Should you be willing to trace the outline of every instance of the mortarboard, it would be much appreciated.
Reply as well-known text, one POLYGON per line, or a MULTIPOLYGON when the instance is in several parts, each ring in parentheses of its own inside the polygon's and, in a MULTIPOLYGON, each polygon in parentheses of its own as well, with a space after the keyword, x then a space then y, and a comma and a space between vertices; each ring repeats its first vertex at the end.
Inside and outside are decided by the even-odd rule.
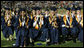
POLYGON ((76 10, 81 10, 80 6, 79 8, 78 6, 76 10))
POLYGON ((10 10, 10 8, 5 8, 5 10, 10 10))
POLYGON ((65 9, 70 11, 70 8, 67 8, 65 9))
POLYGON ((74 7, 70 10, 75 11, 76 9, 74 7))

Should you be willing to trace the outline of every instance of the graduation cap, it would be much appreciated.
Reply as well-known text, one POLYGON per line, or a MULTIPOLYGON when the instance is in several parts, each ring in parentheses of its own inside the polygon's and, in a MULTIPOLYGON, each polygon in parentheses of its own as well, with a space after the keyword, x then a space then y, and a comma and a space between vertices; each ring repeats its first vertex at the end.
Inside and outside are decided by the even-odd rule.
POLYGON ((5 10, 10 10, 10 8, 5 8, 5 10))
POLYGON ((54 11, 58 10, 56 9, 58 8, 54 8, 54 11))
POLYGON ((32 7, 32 10, 36 10, 36 8, 34 7, 32 7))
POLYGON ((78 6, 76 10, 81 10, 80 6, 79 8, 78 6))
POLYGON ((56 11, 58 9, 54 7, 49 8, 54 11, 56 11))
POLYGON ((20 11, 27 11, 23 8, 20 8, 20 11))
POLYGON ((70 11, 70 8, 67 8, 65 9, 70 11))
POLYGON ((36 7, 32 7, 32 10, 36 10, 38 8, 36 7))
POLYGON ((30 10, 30 8, 29 7, 25 7, 25 9, 30 10))
POLYGON ((73 8, 70 10, 74 11, 77 9, 73 8))
POLYGON ((42 9, 39 7, 34 8, 37 10, 38 10, 42 9))
POLYGON ((49 9, 44 10, 47 11, 49 11, 49 9))

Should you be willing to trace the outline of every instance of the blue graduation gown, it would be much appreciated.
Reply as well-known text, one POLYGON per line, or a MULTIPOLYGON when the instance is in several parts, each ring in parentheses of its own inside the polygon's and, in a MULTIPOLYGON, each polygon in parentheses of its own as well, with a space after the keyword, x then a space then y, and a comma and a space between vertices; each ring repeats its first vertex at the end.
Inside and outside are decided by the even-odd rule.
POLYGON ((14 25, 14 29, 16 33, 16 37, 17 37, 18 29, 17 27, 19 26, 19 15, 16 17, 14 17, 15 22, 14 25))
POLYGON ((78 38, 82 43, 83 41, 83 28, 81 26, 81 30, 78 36, 78 38))
MULTIPOLYGON (((51 41, 49 42, 54 43, 58 43, 58 28, 54 28, 54 27, 50 25, 49 29, 50 27, 50 39, 51 41)), ((58 17, 56 22, 58 23, 58 17)))
POLYGON ((77 33, 77 29, 76 25, 77 27, 77 22, 75 17, 74 15, 72 23, 73 27, 71 29, 70 27, 71 33, 71 35, 76 35, 77 33))
POLYGON ((68 33, 68 31, 66 27, 62 27, 63 23, 64 25, 63 17, 61 17, 61 26, 60 26, 62 29, 62 35, 67 35, 68 33))
MULTIPOLYGON (((16 45, 19 46, 20 45, 23 46, 25 33, 26 32, 25 28, 26 30, 26 25, 22 26, 19 28, 19 30, 17 34, 16 45), (21 40, 20 44, 19 44, 19 40, 21 40), (21 38, 20 39, 20 37, 21 37, 21 38)), ((22 18, 20 18, 20 19, 22 23, 22 18)), ((25 20, 26 22, 26 18, 25 16, 25 20)), ((20 25, 20 24, 19 23, 19 25, 20 25)))
POLYGON ((30 36, 33 40, 36 36, 37 37, 39 30, 38 30, 33 27, 34 19, 34 17, 32 21, 31 19, 31 23, 29 31, 29 38, 30 36))
POLYGON ((4 16, 1 16, 1 22, 2 32, 5 38, 8 36, 5 34, 7 34, 6 31, 6 26, 4 16))
POLYGON ((45 18, 44 16, 44 24, 43 24, 41 29, 40 29, 42 33, 40 39, 42 41, 46 41, 47 38, 48 40, 48 17, 45 18))

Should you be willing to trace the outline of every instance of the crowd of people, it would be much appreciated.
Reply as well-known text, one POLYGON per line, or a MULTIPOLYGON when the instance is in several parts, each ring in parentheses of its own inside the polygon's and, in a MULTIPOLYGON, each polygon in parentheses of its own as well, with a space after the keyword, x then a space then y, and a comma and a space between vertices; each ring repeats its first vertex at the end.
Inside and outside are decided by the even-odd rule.
POLYGON ((48 7, 48 8, 52 6, 55 6, 57 8, 65 8, 70 7, 70 8, 74 6, 77 7, 78 6, 82 8, 83 8, 83 1, 22 1, 24 2, 20 1, 1 1, 1 5, 3 8, 3 6, 8 7, 12 8, 10 7, 14 8, 21 7, 19 8, 24 7, 25 8, 26 7, 30 7, 30 8, 34 6, 38 6, 44 8, 48 7))
POLYGON ((60 42, 65 43, 66 43, 66 41, 70 39, 73 40, 73 41, 75 44, 77 39, 81 41, 82 43, 83 41, 83 11, 81 10, 83 7, 83 2, 81 1, 1 1, 1 29, 4 36, 7 40, 7 41, 11 40, 11 42, 14 38, 13 39, 14 30, 16 34, 16 41, 15 46, 17 47, 21 46, 19 47, 25 47, 30 44, 31 45, 35 46, 34 45, 34 43, 37 41, 42 41, 46 42, 46 45, 60 44, 60 42), (65 13, 66 14, 59 14, 57 10, 58 9, 60 9, 63 8, 66 10, 65 13))

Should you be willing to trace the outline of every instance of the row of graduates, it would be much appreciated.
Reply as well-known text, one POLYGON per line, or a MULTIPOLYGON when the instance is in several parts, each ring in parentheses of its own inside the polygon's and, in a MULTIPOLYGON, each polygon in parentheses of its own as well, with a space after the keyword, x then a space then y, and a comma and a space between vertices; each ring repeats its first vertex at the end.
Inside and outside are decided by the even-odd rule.
POLYGON ((76 9, 74 8, 72 8, 72 10, 70 8, 66 8, 66 14, 64 15, 59 14, 55 13, 56 9, 57 8, 50 8, 51 10, 49 14, 48 9, 45 10, 45 13, 41 13, 40 10, 40 9, 38 6, 37 8, 33 8, 32 13, 30 14, 25 13, 25 9, 21 8, 19 13, 19 15, 17 11, 13 17, 13 13, 10 12, 12 11, 8 8, 6 8, 6 10, 3 16, 3 13, 1 16, 1 21, 2 31, 5 38, 7 38, 7 40, 12 40, 13 38, 14 30, 16 33, 16 43, 15 45, 16 47, 21 46, 21 47, 24 46, 24 47, 30 43, 32 45, 34 45, 34 42, 37 41, 46 41, 46 45, 57 44, 60 42, 60 37, 62 34, 63 42, 67 41, 66 40, 66 36, 69 35, 67 36, 71 35, 73 42, 76 43, 76 38, 80 38, 78 39, 83 42, 83 14, 80 15, 81 12, 79 11, 81 10, 78 6, 77 10, 77 14, 75 16, 75 13, 76 9), (70 12, 72 11, 72 13, 70 12))

